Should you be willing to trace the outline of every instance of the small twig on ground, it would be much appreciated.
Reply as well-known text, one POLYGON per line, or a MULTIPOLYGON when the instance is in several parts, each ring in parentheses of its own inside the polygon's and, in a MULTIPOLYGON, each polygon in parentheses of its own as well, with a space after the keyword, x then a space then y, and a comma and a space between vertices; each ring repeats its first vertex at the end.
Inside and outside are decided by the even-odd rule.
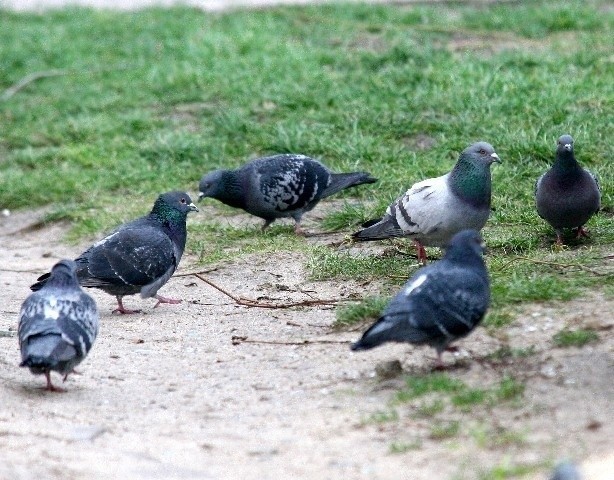
POLYGON ((600 272, 580 264, 574 263, 569 264, 547 261, 532 259, 528 257, 518 256, 508 262, 507 262, 500 267, 499 271, 503 271, 510 265, 517 260, 523 260, 532 263, 564 268, 578 268, 584 270, 597 276, 607 276, 607 274, 600 272))
POLYGON ((55 70, 50 70, 34 72, 27 75, 17 82, 5 90, 0 98, 0 100, 5 101, 11 98, 11 97, 30 84, 40 79, 44 78, 67 75, 71 74, 72 72, 67 70, 63 70, 53 69, 55 70))
POLYGON ((68 70, 56 69, 34 72, 27 75, 17 82, 12 85, 4 91, 0 97, 0 101, 6 101, 8 100, 21 90, 30 84, 40 79, 52 77, 82 74, 94 74, 118 70, 116 71, 131 69, 135 68, 135 65, 116 65, 118 66, 104 67, 81 71, 79 70, 68 70))
POLYGON ((214 271, 218 270, 218 267, 213 267, 213 268, 206 270, 196 272, 192 272, 175 274, 174 277, 184 277, 196 275, 200 274, 200 275, 213 272, 214 271))
POLYGON ((231 339, 233 345, 238 345, 244 343, 267 344, 281 345, 298 346, 304 346, 314 344, 347 344, 351 343, 350 341, 334 340, 306 340, 290 342, 274 341, 265 340, 249 339, 248 337, 240 336, 232 336, 231 339))
POLYGON ((351 301, 351 299, 320 299, 306 300, 298 302, 284 303, 275 303, 259 302, 255 300, 238 297, 218 286, 198 273, 194 273, 193 275, 230 298, 240 305, 250 307, 276 309, 283 309, 302 306, 319 305, 333 305, 340 302, 351 301))
POLYGON ((0 271, 4 272, 19 273, 27 273, 42 274, 42 270, 38 269, 27 269, 23 270, 13 269, 0 269, 0 271))

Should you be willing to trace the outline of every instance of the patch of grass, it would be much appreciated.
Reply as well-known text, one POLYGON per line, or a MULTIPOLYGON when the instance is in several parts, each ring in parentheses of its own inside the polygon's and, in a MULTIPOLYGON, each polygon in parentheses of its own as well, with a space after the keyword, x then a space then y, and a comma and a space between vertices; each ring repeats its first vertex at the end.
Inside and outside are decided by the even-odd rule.
POLYGON ((471 435, 472 437, 480 448, 489 448, 487 449, 503 448, 513 446, 521 446, 527 443, 526 432, 511 429, 507 429, 500 427, 491 427, 482 425, 471 430, 471 435))
POLYGON ((392 442, 389 447, 389 454, 400 454, 405 453, 412 450, 417 450, 422 447, 422 443, 419 438, 409 442, 400 441, 396 442, 392 442))
POLYGON ((415 414, 418 417, 427 418, 432 417, 443 411, 445 407, 445 402, 441 399, 435 399, 431 401, 426 401, 417 406, 415 414))
POLYGON ((379 411, 375 412, 370 415, 361 423, 366 424, 379 424, 397 421, 399 418, 398 412, 394 409, 389 409, 391 410, 379 411))
POLYGON ((598 334, 594 331, 585 329, 572 330, 564 329, 557 333, 553 337, 553 341, 556 346, 565 348, 568 347, 581 347, 589 343, 597 341, 599 338, 598 334))
POLYGON ((453 378, 443 373, 433 373, 425 376, 410 376, 406 378, 406 387, 396 393, 395 397, 397 402, 407 402, 424 395, 435 392, 440 393, 454 393, 464 389, 465 385, 462 381, 453 378))
MULTIPOLYGON (((99 236, 125 221, 147 212, 160 192, 179 189, 195 192, 200 175, 213 169, 236 167, 254 156, 292 151, 318 157, 335 171, 366 170, 381 180, 337 195, 351 200, 324 218, 323 230, 354 229, 362 220, 381 215, 390 202, 418 180, 447 173, 465 145, 482 138, 494 144, 504 163, 493 169, 493 205, 495 209, 484 233, 491 252, 487 259, 492 276, 492 309, 484 325, 498 329, 509 323, 512 313, 507 307, 529 301, 564 301, 607 282, 583 269, 535 263, 517 257, 604 269, 603 250, 614 242, 612 207, 614 201, 611 135, 610 109, 612 90, 610 56, 614 14, 605 0, 541 1, 479 5, 315 5, 210 14, 189 8, 149 9, 131 13, 72 8, 37 14, 0 11, 0 92, 34 72, 58 69, 67 74, 35 80, 9 99, 0 101, 0 207, 13 209, 53 205, 49 219, 71 222, 70 240, 99 236), (599 174, 603 187, 603 211, 588 222, 592 238, 574 242, 564 253, 550 252, 555 233, 534 212, 533 181, 552 163, 556 138, 566 131, 575 136, 578 160, 599 174), (416 139, 429 139, 422 148, 416 139)), ((327 247, 310 248, 291 234, 291 228, 275 226, 264 235, 251 228, 232 229, 220 219, 232 211, 222 208, 218 219, 191 214, 187 248, 206 264, 243 255, 279 251, 305 252, 312 279, 386 279, 397 286, 416 269, 413 253, 382 256, 341 254, 327 247)))
POLYGON ((334 326, 337 327, 345 327, 369 320, 376 320, 381 314, 389 300, 388 298, 376 297, 365 297, 360 302, 336 308, 336 320, 334 326))
POLYGON ((522 477, 535 472, 544 467, 544 464, 540 463, 534 464, 521 463, 515 464, 510 464, 509 462, 505 462, 490 469, 479 473, 479 480, 503 480, 522 477))
POLYGON ((491 353, 486 356, 487 359, 493 361, 502 361, 510 359, 514 359, 523 358, 534 355, 536 352, 535 347, 531 345, 527 347, 517 348, 512 348, 507 345, 501 347, 495 351, 491 353))
POLYGON ((431 426, 429 435, 431 439, 438 440, 442 440, 454 437, 459 433, 460 429, 460 421, 453 420, 455 421, 437 421, 431 426))

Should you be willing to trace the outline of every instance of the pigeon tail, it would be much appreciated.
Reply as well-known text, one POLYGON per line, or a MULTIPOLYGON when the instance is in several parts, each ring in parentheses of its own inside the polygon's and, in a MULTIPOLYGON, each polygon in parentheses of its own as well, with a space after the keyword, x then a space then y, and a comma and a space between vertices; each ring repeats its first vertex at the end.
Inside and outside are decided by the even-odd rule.
POLYGON ((416 343, 420 343, 426 340, 423 333, 411 328, 408 329, 406 325, 397 321, 393 318, 384 316, 369 328, 358 341, 351 345, 351 350, 357 351, 362 350, 367 350, 378 346, 387 342, 401 342, 406 341, 416 343))
POLYGON ((350 173, 337 173, 331 174, 331 184, 323 190, 321 198, 324 198, 332 195, 344 189, 363 184, 375 183, 378 180, 366 172, 352 172, 350 173))
POLYGON ((374 220, 366 222, 362 225, 367 227, 351 235, 353 239, 359 241, 368 241, 381 240, 393 237, 401 237, 406 235, 393 217, 387 216, 374 224, 374 220))
POLYGON ((30 286, 31 291, 38 291, 44 287, 46 283, 50 276, 50 273, 45 273, 37 279, 37 282, 30 286))
POLYGON ((60 334, 47 334, 35 336, 29 339, 27 349, 26 356, 20 364, 21 367, 28 367, 40 370, 56 369, 60 368, 60 364, 74 359, 77 355, 75 348, 64 341, 60 334))

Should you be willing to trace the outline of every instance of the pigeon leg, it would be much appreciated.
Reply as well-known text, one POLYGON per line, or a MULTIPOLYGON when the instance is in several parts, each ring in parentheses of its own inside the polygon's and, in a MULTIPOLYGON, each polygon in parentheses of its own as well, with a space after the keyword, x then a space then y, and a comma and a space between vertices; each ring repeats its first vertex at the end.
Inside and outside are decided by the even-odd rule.
POLYGON ((427 265, 427 255, 424 246, 418 240, 414 240, 414 244, 417 250, 418 261, 423 265, 427 265))
POLYGON ((263 232, 276 220, 274 219, 265 219, 265 222, 261 228, 262 232, 263 232))
POLYGON ((62 388, 54 386, 52 383, 49 370, 45 372, 45 378, 46 376, 47 383, 46 387, 43 387, 44 390, 55 392, 65 392, 66 390, 62 388))
POLYGON ((578 227, 576 233, 576 238, 578 239, 582 237, 584 237, 588 238, 589 236, 587 231, 582 227, 578 227))
POLYGON ((443 351, 437 350, 437 358, 435 362, 434 370, 438 371, 442 371, 446 369, 445 368, 442 358, 442 355, 443 351))
POLYGON ((140 313, 140 310, 131 310, 124 308, 122 300, 122 296, 116 296, 116 297, 118 304, 118 308, 114 309, 111 313, 127 314, 140 313))
POLYGON ((64 375, 63 380, 64 383, 67 379, 69 374, 80 375, 82 375, 81 372, 78 371, 74 369, 64 375))
POLYGON ((178 299, 172 299, 160 296, 161 295, 156 295, 155 297, 158 301, 158 303, 153 307, 155 308, 159 306, 159 305, 163 303, 174 304, 178 304, 182 302, 182 300, 178 299))
POLYGON ((299 222, 296 222, 295 224, 294 231, 296 235, 303 236, 307 236, 307 235, 306 231, 302 229, 299 222))

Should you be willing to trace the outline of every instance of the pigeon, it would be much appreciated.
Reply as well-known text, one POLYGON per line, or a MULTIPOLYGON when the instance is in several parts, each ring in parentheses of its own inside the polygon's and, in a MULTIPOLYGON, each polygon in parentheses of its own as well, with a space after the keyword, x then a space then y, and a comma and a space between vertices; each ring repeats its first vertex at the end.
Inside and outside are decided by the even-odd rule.
POLYGON ((291 217, 295 220, 295 233, 299 235, 305 234, 300 225, 302 215, 315 207, 320 200, 347 188, 378 181, 365 172, 333 173, 320 162, 304 155, 294 154, 281 154, 273 156, 258 158, 235 170, 219 170, 203 175, 199 185, 199 201, 210 196, 229 206, 242 209, 249 213, 265 220, 263 231, 278 218, 291 217))
POLYGON ((581 478, 580 474, 575 464, 569 461, 564 461, 557 465, 550 479, 551 480, 580 480, 581 478))
MULTIPOLYGON (((98 288, 116 297, 119 307, 112 312, 122 314, 135 313, 139 310, 130 310, 123 307, 122 296, 138 294, 143 298, 155 297, 158 301, 154 308, 163 303, 177 304, 181 301, 160 296, 156 293, 171 277, 178 266, 184 250, 187 236, 186 227, 186 217, 189 212, 198 210, 187 193, 176 191, 160 195, 148 215, 122 225, 109 235, 93 245, 76 259, 77 269, 76 275, 80 286, 98 288)), ((43 287, 50 275, 45 273, 30 287, 34 292, 43 287)))
POLYGON ((367 222, 363 225, 364 229, 353 234, 353 238, 358 241, 368 241, 399 237, 409 237, 413 239, 418 252, 418 260, 425 265, 427 259, 424 246, 445 247, 454 235, 464 229, 482 230, 489 216, 491 201, 491 183, 490 164, 501 161, 491 144, 484 142, 477 142, 465 149, 460 155, 453 169, 445 175, 416 183, 408 191, 389 206, 383 218, 367 222))
POLYGON ((588 234, 583 227, 593 214, 597 213, 600 208, 600 187, 597 177, 592 173, 579 165, 574 155, 573 138, 569 135, 563 135, 558 139, 555 163, 549 170, 539 177, 535 184, 535 196, 538 215, 554 228, 557 237, 556 244, 560 246, 563 242, 563 229, 568 228, 575 229, 577 239, 588 234))
POLYGON ((50 371, 55 371, 64 376, 64 380, 86 356, 94 343, 99 327, 99 317, 95 301, 80 288, 76 274, 78 266, 73 260, 62 260, 53 267, 45 284, 39 291, 33 293, 24 301, 20 313, 18 332, 22 360, 20 366, 29 368, 33 374, 44 374, 47 381, 46 389, 50 391, 65 391, 51 383, 50 371))
POLYGON ((454 348, 449 347, 450 343, 469 334, 482 320, 488 308, 490 300, 490 290, 488 273, 482 256, 484 244, 479 233, 475 230, 464 230, 453 237, 443 258, 439 261, 418 270, 386 307, 381 317, 364 334, 361 339, 351 346, 351 350, 364 350, 373 348, 387 342, 406 342, 420 345, 426 343, 437 350, 437 368, 443 368, 442 355, 444 350, 454 348))

